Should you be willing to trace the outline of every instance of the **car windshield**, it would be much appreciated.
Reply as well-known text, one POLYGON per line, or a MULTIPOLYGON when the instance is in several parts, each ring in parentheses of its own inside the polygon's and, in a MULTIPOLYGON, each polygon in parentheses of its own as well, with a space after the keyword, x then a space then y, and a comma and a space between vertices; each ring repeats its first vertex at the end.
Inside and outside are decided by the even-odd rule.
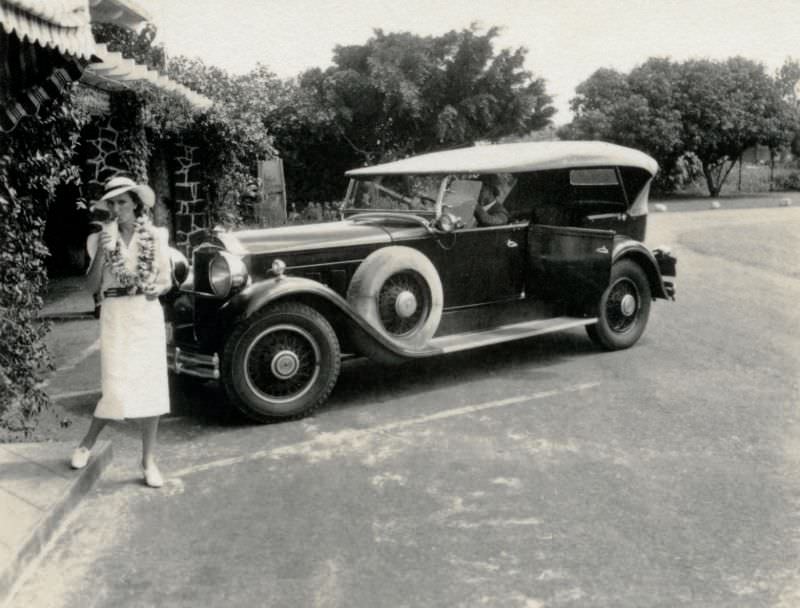
POLYGON ((344 208, 344 212, 359 212, 382 211, 419 214, 425 216, 434 216, 436 199, 442 176, 424 175, 385 175, 354 179, 349 189, 344 208))

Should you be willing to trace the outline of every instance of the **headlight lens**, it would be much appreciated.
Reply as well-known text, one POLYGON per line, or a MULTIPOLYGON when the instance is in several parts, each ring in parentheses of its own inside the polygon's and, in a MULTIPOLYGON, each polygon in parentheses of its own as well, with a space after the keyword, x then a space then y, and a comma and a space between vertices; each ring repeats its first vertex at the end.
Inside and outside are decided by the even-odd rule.
POLYGON ((230 294, 232 290, 240 288, 246 284, 248 276, 247 270, 241 258, 226 252, 219 252, 212 260, 209 266, 209 282, 214 293, 220 297, 225 297, 230 294))
POLYGON ((190 272, 189 262, 183 253, 173 248, 169 248, 173 287, 180 287, 187 279, 190 272))

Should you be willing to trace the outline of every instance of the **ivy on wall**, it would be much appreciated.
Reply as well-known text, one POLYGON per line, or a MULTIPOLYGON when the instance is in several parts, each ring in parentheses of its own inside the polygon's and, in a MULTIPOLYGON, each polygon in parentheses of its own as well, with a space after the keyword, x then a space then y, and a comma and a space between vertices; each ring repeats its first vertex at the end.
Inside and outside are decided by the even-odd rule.
POLYGON ((0 416, 0 427, 14 431, 28 432, 34 428, 37 416, 48 403, 47 396, 38 385, 42 373, 51 365, 43 340, 49 328, 37 319, 43 305, 42 295, 46 287, 47 276, 44 262, 48 253, 43 237, 48 208, 55 199, 56 188, 61 184, 80 183, 79 171, 72 161, 77 148, 81 130, 89 117, 77 108, 69 91, 64 98, 44 104, 37 116, 23 118, 12 132, 0 134, 0 150, 5 151, 0 160, 0 281, 0 416))

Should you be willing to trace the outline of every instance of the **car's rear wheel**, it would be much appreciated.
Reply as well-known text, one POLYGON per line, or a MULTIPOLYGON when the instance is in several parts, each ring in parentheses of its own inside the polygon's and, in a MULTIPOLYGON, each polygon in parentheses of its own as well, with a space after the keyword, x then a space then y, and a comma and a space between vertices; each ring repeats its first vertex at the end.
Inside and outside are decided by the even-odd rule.
POLYGON ((608 350, 626 349, 636 343, 644 331, 648 320, 651 303, 651 290, 646 274, 638 264, 630 260, 621 260, 612 266, 609 285, 600 297, 596 310, 598 323, 587 326, 587 333, 596 344, 608 350))
POLYGON ((222 360, 222 379, 227 393, 236 406, 249 418, 263 422, 306 415, 326 401, 337 380, 340 369, 340 351, 338 339, 330 324, 318 311, 302 303, 286 302, 270 306, 238 324, 226 342, 222 360))
POLYGON ((427 257, 412 248, 394 246, 381 249, 370 254, 357 269, 349 286, 347 298, 349 303, 374 328, 395 343, 409 349, 420 349, 432 338, 441 320, 443 296, 442 286, 436 269, 427 257))

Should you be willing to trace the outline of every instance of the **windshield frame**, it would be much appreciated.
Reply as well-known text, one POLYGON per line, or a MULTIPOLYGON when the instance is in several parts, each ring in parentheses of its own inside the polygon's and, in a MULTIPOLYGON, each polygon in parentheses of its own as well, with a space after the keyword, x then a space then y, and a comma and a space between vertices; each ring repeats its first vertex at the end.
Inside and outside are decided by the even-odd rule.
MULTIPOLYGON (((414 215, 428 219, 436 220, 442 215, 442 203, 447 189, 447 185, 452 176, 448 175, 443 175, 439 177, 434 205, 431 209, 373 208, 355 206, 355 201, 360 192, 360 185, 369 183, 378 190, 400 200, 408 198, 379 183, 383 178, 388 177, 396 178, 398 175, 390 174, 388 175, 376 175, 360 177, 350 177, 342 209, 342 213, 345 218, 361 213, 386 213, 406 215, 414 215)), ((404 177, 432 177, 432 176, 409 174, 404 177)), ((424 198, 431 200, 435 199, 426 195, 424 198)))

